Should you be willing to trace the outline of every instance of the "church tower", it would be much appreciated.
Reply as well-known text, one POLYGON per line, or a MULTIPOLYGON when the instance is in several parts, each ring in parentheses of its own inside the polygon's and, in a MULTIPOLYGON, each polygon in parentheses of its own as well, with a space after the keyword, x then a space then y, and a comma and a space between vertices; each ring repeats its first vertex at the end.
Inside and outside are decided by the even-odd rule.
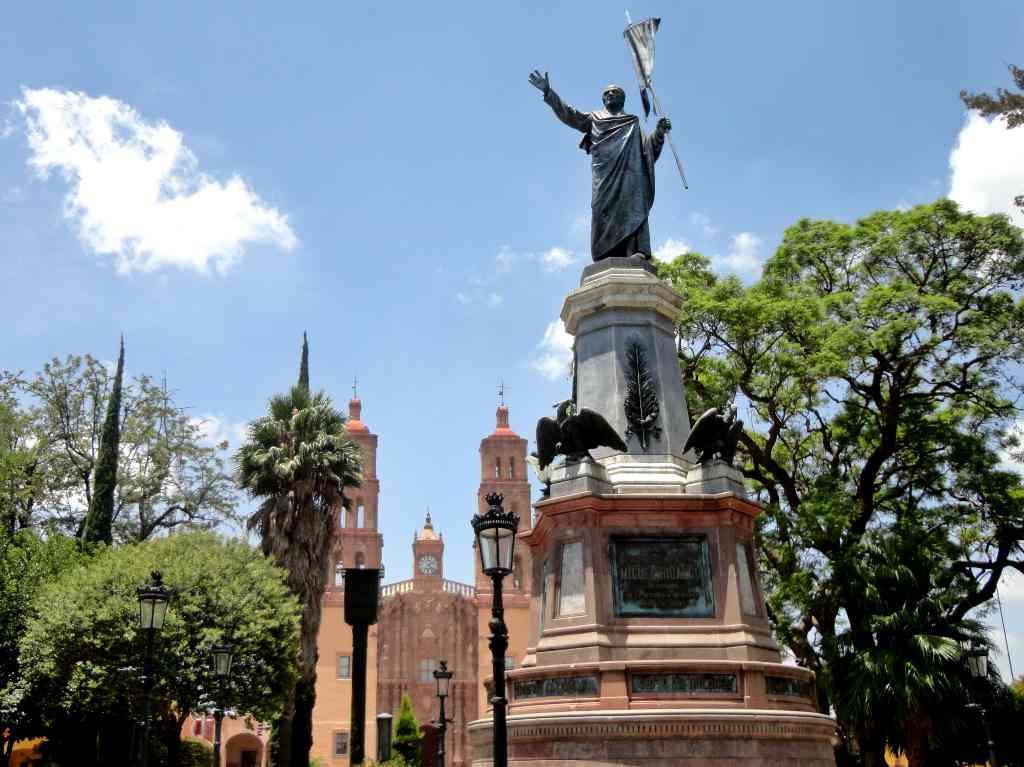
POLYGON ((444 541, 434 530, 430 514, 428 510, 424 526, 421 531, 415 534, 412 546, 413 550, 413 577, 417 589, 441 589, 443 581, 443 563, 444 541))
MULTIPOLYGON (((381 568, 383 539, 378 530, 379 484, 376 465, 378 438, 361 419, 361 402, 354 390, 348 405, 346 428, 349 438, 358 445, 362 453, 363 467, 361 486, 344 490, 349 507, 337 509, 338 533, 322 606, 323 610, 318 640, 316 699, 313 720, 313 747, 310 755, 333 767, 348 764, 351 718, 352 628, 344 621, 344 568, 381 568)), ((364 726, 366 753, 373 754, 376 740, 378 626, 370 626, 367 652, 366 721, 364 726)))
MULTIPOLYGON (((518 514, 520 535, 531 530, 531 502, 526 459, 528 442, 509 427, 509 409, 505 404, 502 390, 497 411, 494 431, 480 443, 481 479, 477 495, 477 511, 482 514, 488 509, 485 496, 491 493, 502 493, 504 510, 518 514)), ((503 601, 509 637, 506 665, 511 668, 519 665, 525 657, 530 628, 530 596, 532 565, 528 548, 517 541, 513 573, 503 580, 503 601)), ((482 682, 491 676, 491 657, 489 646, 492 588, 491 580, 482 573, 474 542, 475 580, 479 639, 478 656, 478 696, 481 717, 489 709, 489 699, 482 682)))
POLYGON ((349 402, 349 413, 346 427, 349 436, 360 448, 363 455, 363 476, 359 488, 347 488, 345 492, 350 508, 341 510, 339 523, 342 528, 338 543, 338 562, 345 567, 380 569, 383 539, 378 530, 379 492, 380 488, 376 464, 378 437, 372 433, 361 419, 361 401, 355 394, 349 402))

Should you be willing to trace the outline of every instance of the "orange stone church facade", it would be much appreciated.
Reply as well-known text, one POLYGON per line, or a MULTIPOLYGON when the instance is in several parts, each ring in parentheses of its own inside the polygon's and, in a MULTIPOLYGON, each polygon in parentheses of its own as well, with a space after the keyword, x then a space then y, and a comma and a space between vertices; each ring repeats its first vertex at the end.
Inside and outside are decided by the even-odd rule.
MULTIPOLYGON (((421 529, 412 533, 413 578, 381 585, 378 623, 370 628, 368 639, 365 760, 377 760, 377 714, 387 713, 397 718, 401 697, 408 693, 427 742, 437 738, 432 722, 439 715, 433 671, 440 659, 454 672, 445 709, 449 723, 446 741, 446 763, 458 767, 470 764, 467 724, 490 713, 484 682, 491 674, 488 640, 492 586, 481 570, 474 550, 475 584, 461 583, 444 578, 444 538, 435 530, 429 512, 421 529)), ((338 511, 339 532, 326 590, 318 646, 317 684, 311 757, 326 767, 347 767, 350 753, 352 629, 344 621, 344 568, 382 568, 383 538, 378 529, 380 481, 377 475, 378 438, 362 420, 361 400, 351 398, 346 430, 362 450, 364 461, 362 486, 346 491, 350 509, 338 511)), ((481 477, 476 509, 486 511, 485 494, 503 493, 506 507, 520 516, 520 532, 531 530, 530 488, 526 466, 527 441, 510 429, 506 405, 498 405, 494 430, 480 442, 481 477)), ((533 569, 526 546, 518 548, 514 573, 503 581, 505 619, 510 633, 506 666, 516 667, 525 655, 529 631, 529 581, 533 569)), ((270 726, 243 717, 226 716, 222 728, 222 767, 262 767, 266 764, 270 726)), ((213 741, 212 717, 188 719, 184 735, 213 741)), ((464 517, 467 527, 472 514, 468 503, 464 517)))
MULTIPOLYGON (((470 764, 468 724, 490 713, 483 681, 490 676, 489 623, 492 585, 480 570, 475 551, 476 574, 473 585, 444 579, 444 541, 428 514, 421 529, 412 531, 413 579, 381 585, 378 624, 370 628, 367 662, 367 712, 365 749, 367 761, 377 761, 377 714, 397 715, 402 693, 407 693, 427 738, 436 737, 431 724, 438 714, 433 671, 442 659, 454 674, 444 713, 451 719, 445 743, 446 763, 459 767, 470 764)), ((381 482, 377 475, 377 437, 362 420, 362 402, 355 396, 348 403, 347 433, 361 448, 364 465, 361 485, 346 492, 350 508, 338 511, 339 528, 317 644, 316 689, 311 757, 327 767, 343 767, 349 764, 352 690, 352 630, 344 620, 344 568, 349 567, 381 568, 384 540, 378 528, 381 482)), ((477 495, 477 511, 485 511, 484 495, 497 492, 505 496, 505 507, 518 514, 521 533, 530 529, 529 482, 526 475, 526 441, 509 428, 509 411, 503 402, 498 408, 494 431, 480 440, 480 483, 477 495)), ((514 571, 504 582, 505 620, 509 630, 508 668, 516 667, 525 655, 529 628, 529 551, 519 546, 514 571)), ((266 764, 269 727, 243 717, 224 717, 222 728, 222 767, 262 767, 266 764)), ((187 720, 183 734, 213 740, 213 723, 210 717, 187 720)), ((473 509, 468 503, 464 519, 468 528, 473 509)))
MULTIPOLYGON (((492 583, 482 574, 474 551, 477 572, 473 585, 444 578, 445 541, 428 514, 421 529, 412 533, 413 578, 381 586, 378 622, 369 632, 365 749, 366 760, 376 760, 376 714, 387 713, 397 717, 402 694, 409 694, 417 717, 428 739, 436 736, 430 723, 438 717, 438 705, 433 670, 442 658, 454 673, 445 712, 450 719, 446 740, 447 764, 469 765, 468 723, 486 714, 489 708, 482 681, 490 675, 489 627, 492 583)), ((376 465, 378 438, 362 420, 361 401, 354 397, 349 403, 348 432, 364 453, 364 479, 360 487, 349 492, 350 510, 339 514, 340 528, 318 642, 319 658, 312 756, 328 767, 349 765, 352 633, 343 616, 343 568, 351 567, 381 568, 383 540, 378 528, 380 482, 376 465)), ((505 497, 505 507, 519 514, 521 530, 530 530, 530 492, 526 464, 527 441, 509 429, 508 408, 502 403, 497 410, 494 430, 480 443, 481 477, 477 502, 479 511, 485 510, 484 494, 500 491, 505 497)), ((508 665, 516 665, 526 653, 529 624, 529 577, 533 569, 524 546, 513 574, 504 581, 506 620, 510 636, 508 665)), ((472 514, 469 507, 464 515, 467 527, 472 514)))

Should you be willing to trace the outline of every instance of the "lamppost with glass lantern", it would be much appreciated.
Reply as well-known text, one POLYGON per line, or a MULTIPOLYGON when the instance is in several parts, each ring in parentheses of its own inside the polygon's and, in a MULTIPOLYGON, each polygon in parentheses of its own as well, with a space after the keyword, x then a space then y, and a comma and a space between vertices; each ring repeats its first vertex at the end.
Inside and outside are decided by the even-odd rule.
POLYGON ((439 719, 434 723, 438 725, 439 731, 439 746, 436 758, 436 767, 445 767, 445 745, 447 724, 454 721, 446 718, 445 705, 445 700, 449 693, 450 683, 453 673, 447 667, 446 660, 439 660, 439 666, 433 672, 437 688, 437 696, 440 702, 439 719))
POLYGON ((212 763, 213 767, 220 767, 221 739, 221 730, 224 713, 224 687, 230 674, 233 655, 233 648, 227 643, 212 645, 211 650, 213 665, 213 671, 217 685, 214 714, 215 724, 212 763))
MULTIPOLYGON (((988 675, 988 648, 983 644, 974 640, 965 652, 968 669, 972 677, 976 680, 987 679, 988 675)), ((979 712, 986 738, 989 757, 990 767, 997 767, 994 745, 991 729, 986 710, 980 703, 969 703, 968 708, 979 712)))
POLYGON ((152 571, 150 583, 137 588, 138 604, 138 628, 146 635, 146 640, 143 670, 143 715, 139 748, 138 764, 142 767, 148 767, 149 737, 151 711, 151 699, 153 684, 153 675, 151 666, 153 645, 156 632, 162 629, 170 596, 169 590, 163 585, 161 572, 152 571))
POLYGON ((471 523, 475 533, 482 570, 492 581, 492 615, 489 625, 491 632, 489 643, 492 659, 494 693, 490 700, 493 712, 493 767, 507 767, 507 751, 505 667, 505 654, 508 644, 508 633, 503 616, 502 581, 513 570, 515 540, 520 518, 512 512, 506 512, 502 507, 503 495, 492 492, 484 497, 489 509, 483 514, 474 515, 471 523))

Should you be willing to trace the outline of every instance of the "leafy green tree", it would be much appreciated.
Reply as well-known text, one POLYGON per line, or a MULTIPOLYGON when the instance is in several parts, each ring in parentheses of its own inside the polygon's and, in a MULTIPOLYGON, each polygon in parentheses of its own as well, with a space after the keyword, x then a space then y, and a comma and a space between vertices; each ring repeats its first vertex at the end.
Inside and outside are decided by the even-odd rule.
POLYGON ((1008 429, 1019 414, 1014 402, 1022 387, 1016 372, 1024 355, 1024 311, 1018 298, 1024 282, 1024 241, 1005 216, 976 217, 943 200, 911 210, 875 213, 852 225, 804 220, 791 227, 757 283, 746 289, 736 278, 717 279, 705 258, 693 253, 662 267, 662 273, 686 298, 679 323, 681 364, 691 413, 736 397, 746 422, 739 450, 743 473, 766 507, 761 519, 760 546, 769 591, 768 608, 779 638, 801 665, 816 671, 822 710, 836 701, 841 730, 853 736, 868 764, 881 764, 883 745, 920 713, 925 701, 947 694, 949 678, 915 686, 913 667, 937 674, 952 658, 947 640, 969 631, 972 612, 986 607, 1005 568, 1024 568, 1020 542, 1024 534, 1024 489, 1017 474, 1000 470, 1001 450, 1012 447, 1008 429), (883 662, 905 671, 893 678, 891 696, 861 718, 844 709, 836 694, 870 663, 882 664, 884 651, 897 654, 883 662), (887 550, 906 557, 917 544, 926 555, 927 570, 907 579, 887 550), (897 632, 882 630, 889 619, 913 629, 907 642, 897 643, 897 632))
POLYGON ((32 734, 32 724, 28 713, 12 695, 12 685, 22 678, 18 649, 18 643, 35 613, 34 606, 35 597, 44 584, 66 570, 73 569, 84 557, 73 539, 55 535, 43 540, 30 530, 22 530, 15 534, 0 529, 0 686, 0 733, 0 767, 9 765, 14 741, 32 734))
MULTIPOLYGON (((144 375, 122 383, 118 466, 112 523, 114 542, 143 541, 158 533, 183 528, 210 528, 235 518, 236 493, 220 452, 226 445, 215 446, 205 443, 204 424, 174 403, 166 386, 144 375)), ((19 507, 21 526, 54 525, 62 531, 80 538, 93 494, 104 415, 109 408, 114 377, 102 363, 87 355, 52 360, 32 377, 0 372, 0 404, 6 398, 17 406, 17 430, 11 432, 33 478, 32 493, 22 495, 19 507)))
POLYGON ((345 502, 343 489, 359 485, 362 459, 358 446, 347 437, 343 418, 323 391, 313 394, 301 382, 289 394, 272 397, 267 415, 250 423, 249 438, 235 456, 240 486, 261 502, 249 521, 250 528, 259 532, 262 550, 284 568, 289 586, 303 606, 301 630, 300 675, 289 704, 276 725, 273 747, 278 767, 306 766, 312 742, 312 715, 315 699, 317 640, 321 617, 321 599, 326 586, 330 556, 338 531, 337 514, 345 502))
POLYGON ((407 765, 416 766, 420 765, 420 748, 423 735, 413 710, 411 700, 407 694, 403 693, 392 741, 392 749, 407 765))
POLYGON ((122 390, 124 363, 124 343, 122 335, 116 370, 107 406, 106 416, 100 438, 99 449, 95 465, 92 493, 84 524, 82 537, 84 542, 113 544, 113 524, 119 453, 122 390))
POLYGON ((163 628, 155 638, 152 665, 154 681, 154 737, 172 765, 178 760, 181 727, 187 714, 209 706, 214 690, 223 695, 225 704, 262 720, 278 715, 296 678, 300 607, 286 585, 283 572, 254 549, 239 541, 224 541, 208 532, 194 532, 101 551, 91 561, 61 573, 40 590, 19 647, 20 676, 6 682, 0 694, 5 706, 31 713, 34 721, 25 723, 25 734, 47 736, 50 754, 57 763, 91 765, 98 757, 82 744, 97 744, 108 764, 125 761, 125 723, 137 720, 141 709, 140 671, 146 639, 137 627, 137 586, 148 581, 151 570, 161 570, 166 584, 174 590, 163 628), (212 672, 209 647, 220 640, 232 644, 236 660, 227 686, 220 688, 212 672))
POLYGON ((10 534, 29 527, 37 504, 42 496, 46 479, 42 463, 43 447, 34 436, 31 429, 31 419, 20 406, 15 395, 16 379, 0 374, 0 528, 10 534))
MULTIPOLYGON (((964 90, 960 91, 960 98, 968 108, 977 110, 984 116, 1002 116, 1006 118, 1007 128, 1010 129, 1024 125, 1024 69, 1013 65, 1007 65, 1017 88, 1023 93, 1014 93, 1002 88, 997 89, 995 96, 984 93, 973 94, 964 90)), ((1024 195, 1020 195, 1015 198, 1015 205, 1024 208, 1024 195)))

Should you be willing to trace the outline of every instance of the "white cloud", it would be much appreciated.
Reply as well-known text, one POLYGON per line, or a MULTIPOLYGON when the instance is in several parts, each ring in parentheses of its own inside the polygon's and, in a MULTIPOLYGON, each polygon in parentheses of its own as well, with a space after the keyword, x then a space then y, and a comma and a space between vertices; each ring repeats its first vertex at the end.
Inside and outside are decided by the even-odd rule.
POLYGON ((211 446, 216 446, 223 442, 227 442, 230 448, 235 449, 243 443, 247 435, 249 425, 244 421, 235 421, 219 416, 210 414, 189 419, 193 425, 199 428, 202 440, 211 446))
POLYGON ((670 238, 654 249, 653 257, 659 261, 670 262, 680 255, 691 251, 692 247, 684 241, 678 239, 670 238))
POLYGON ((716 256, 711 259, 714 266, 724 268, 743 276, 756 276, 762 265, 760 254, 762 239, 749 232, 741 232, 731 237, 732 244, 730 252, 725 256, 716 256))
POLYGON ((951 174, 948 196, 966 209, 980 214, 1005 213, 1018 225, 1024 224, 1024 216, 1013 204, 1014 196, 1024 194, 1024 165, 1019 160, 1024 154, 1024 128, 1007 129, 1005 120, 1000 117, 989 120, 972 111, 968 116, 949 159, 951 174))
POLYGON ((507 245, 506 246, 502 246, 495 258, 497 266, 497 272, 500 274, 509 272, 515 259, 515 255, 507 245))
POLYGON ((151 272, 168 266, 206 273, 211 266, 222 274, 242 257, 248 244, 270 244, 289 251, 299 244, 284 214, 264 203, 237 174, 222 182, 200 172, 195 156, 184 143, 182 134, 163 121, 148 122, 126 103, 107 97, 94 98, 82 92, 26 89, 16 105, 23 117, 31 155, 29 163, 43 179, 58 171, 70 187, 65 198, 65 216, 76 224, 80 241, 97 254, 114 257, 118 273, 151 272))
POLYGON ((572 251, 559 247, 553 247, 539 255, 539 257, 545 271, 551 272, 563 270, 580 261, 572 251))
POLYGON ((538 345, 539 355, 528 362, 528 366, 550 380, 557 380, 567 378, 569 371, 569 367, 572 356, 573 336, 567 333, 561 319, 556 319, 547 326, 542 340, 538 345))
POLYGON ((703 213, 695 211, 690 214, 689 219, 692 226, 696 227, 706 237, 714 237, 720 229, 712 224, 710 217, 703 213))

